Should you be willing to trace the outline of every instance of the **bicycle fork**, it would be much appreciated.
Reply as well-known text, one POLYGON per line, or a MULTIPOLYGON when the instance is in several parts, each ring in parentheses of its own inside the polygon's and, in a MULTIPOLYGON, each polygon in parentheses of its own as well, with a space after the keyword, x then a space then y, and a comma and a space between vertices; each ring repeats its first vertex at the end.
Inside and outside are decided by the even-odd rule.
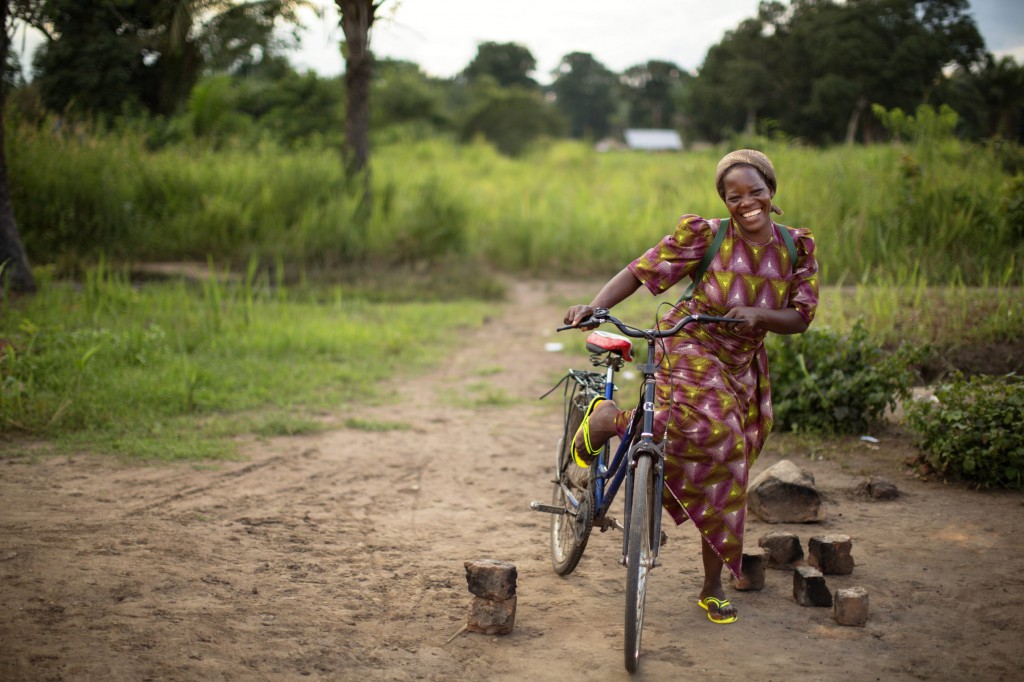
POLYGON ((629 451, 629 474, 626 481, 625 502, 625 522, 624 526, 622 564, 628 567, 628 549, 629 527, 636 520, 631 518, 632 502, 635 489, 635 472, 639 457, 651 457, 653 477, 652 481, 654 506, 650 539, 651 548, 650 565, 643 567, 649 570, 659 565, 658 558, 660 547, 666 541, 661 531, 662 505, 664 485, 664 457, 661 444, 654 442, 655 367, 654 358, 654 347, 651 343, 648 348, 648 357, 647 362, 638 366, 644 376, 642 411, 642 426, 639 439, 629 451))

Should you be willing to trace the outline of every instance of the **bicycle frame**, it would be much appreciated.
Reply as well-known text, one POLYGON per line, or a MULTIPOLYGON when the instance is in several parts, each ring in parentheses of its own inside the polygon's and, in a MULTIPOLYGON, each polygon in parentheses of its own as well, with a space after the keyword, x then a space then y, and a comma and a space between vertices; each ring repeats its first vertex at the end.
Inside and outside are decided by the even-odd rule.
MULTIPOLYGON (((595 519, 601 520, 601 530, 606 530, 611 524, 606 514, 625 480, 625 508, 623 524, 623 564, 626 560, 628 533, 632 495, 632 474, 635 469, 637 457, 642 453, 652 457, 656 478, 655 485, 656 499, 662 499, 664 480, 663 454, 661 446, 653 440, 655 392, 655 339, 648 339, 647 361, 638 366, 644 378, 639 400, 632 421, 609 462, 604 462, 604 451, 597 464, 595 494, 595 519), (638 427, 643 428, 637 437, 636 432, 638 427)), ((605 398, 612 399, 615 390, 614 377, 616 369, 611 364, 606 368, 605 383, 605 398)), ((661 506, 655 517, 654 537, 659 538, 661 531, 661 506)), ((652 552, 656 561, 660 543, 655 543, 652 552)))
MULTIPOLYGON (((623 564, 626 560, 633 486, 632 474, 641 455, 651 456, 655 478, 655 499, 661 500, 664 492, 664 457, 661 444, 654 441, 655 371, 656 344, 658 339, 674 335, 690 322, 707 323, 738 323, 737 319, 705 315, 689 315, 682 319, 670 330, 641 330, 629 327, 610 315, 608 309, 597 309, 589 322, 603 323, 610 322, 629 337, 645 339, 647 346, 646 362, 639 364, 638 368, 643 376, 642 390, 630 425, 623 436, 614 455, 605 461, 608 448, 604 449, 598 459, 594 495, 594 522, 603 532, 615 526, 624 531, 623 546, 623 564), (625 482, 625 510, 622 525, 607 516, 611 505, 625 482)), ((606 364, 604 397, 612 400, 615 389, 614 381, 616 369, 622 366, 620 361, 607 360, 603 363, 595 360, 594 364, 606 364)), ((661 508, 660 504, 654 519, 653 538, 661 538, 661 508)), ((655 566, 661 542, 655 542, 652 551, 655 566)), ((569 499, 576 505, 576 499, 569 494, 569 499)), ((562 327, 559 332, 572 327, 562 327)))
POLYGON ((646 361, 638 365, 644 381, 630 422, 613 456, 608 445, 602 448, 588 475, 589 483, 579 484, 566 467, 578 471, 571 441, 586 415, 586 411, 598 395, 611 400, 615 392, 615 374, 632 354, 629 342, 598 334, 588 339, 587 346, 592 351, 591 362, 595 367, 605 366, 605 372, 572 370, 547 395, 564 383, 564 429, 558 448, 557 465, 551 504, 531 503, 531 509, 553 514, 551 525, 552 563, 558 575, 567 575, 575 569, 586 548, 592 527, 597 526, 603 532, 614 526, 623 531, 622 563, 626 568, 625 666, 628 672, 636 672, 639 659, 649 572, 659 564, 658 555, 664 536, 661 529, 663 506, 665 461, 662 444, 655 441, 656 353, 658 340, 677 334, 689 323, 739 323, 740 319, 705 315, 687 315, 668 329, 639 329, 625 324, 599 307, 579 325, 589 329, 604 323, 612 323, 627 337, 644 339, 647 345, 646 361), (608 516, 612 503, 625 484, 624 518, 622 525, 608 516))

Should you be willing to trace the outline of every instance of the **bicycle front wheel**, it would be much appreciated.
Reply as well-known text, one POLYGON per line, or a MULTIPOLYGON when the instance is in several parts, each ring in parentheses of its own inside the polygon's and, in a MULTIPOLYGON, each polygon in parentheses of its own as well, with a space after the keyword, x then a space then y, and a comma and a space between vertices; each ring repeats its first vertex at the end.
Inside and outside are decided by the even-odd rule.
POLYGON ((558 575, 568 575, 576 568, 586 547, 593 525, 594 503, 594 466, 586 470, 579 468, 571 456, 571 441, 581 422, 589 402, 587 393, 578 393, 572 400, 564 429, 564 437, 558 442, 557 465, 551 504, 564 512, 551 515, 551 557, 554 570, 558 575), (576 500, 575 506, 570 499, 569 494, 576 500))
POLYGON ((641 454, 638 458, 633 478, 632 500, 628 531, 626 595, 625 604, 625 668, 631 673, 637 670, 641 644, 647 581, 650 570, 654 567, 654 522, 659 501, 655 499, 655 482, 651 455, 641 454))

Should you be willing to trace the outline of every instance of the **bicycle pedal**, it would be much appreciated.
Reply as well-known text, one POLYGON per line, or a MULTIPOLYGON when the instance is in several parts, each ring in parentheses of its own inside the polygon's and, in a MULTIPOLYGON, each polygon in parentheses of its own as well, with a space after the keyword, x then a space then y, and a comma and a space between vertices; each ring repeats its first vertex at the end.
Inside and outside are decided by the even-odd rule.
POLYGON ((661 531, 660 542, 659 546, 662 547, 666 546, 668 541, 668 537, 666 532, 665 531, 661 531))
POLYGON ((606 517, 602 516, 594 519, 594 525, 603 533, 613 529, 624 531, 624 526, 614 518, 606 517))

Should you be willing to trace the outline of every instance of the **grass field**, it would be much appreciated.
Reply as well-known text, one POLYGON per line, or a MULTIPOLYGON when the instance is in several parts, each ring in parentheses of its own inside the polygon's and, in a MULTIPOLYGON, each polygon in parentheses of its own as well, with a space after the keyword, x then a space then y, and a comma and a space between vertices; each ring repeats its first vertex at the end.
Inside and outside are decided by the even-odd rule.
MULTIPOLYGON (((381 147, 374 157, 372 209, 363 216, 333 150, 284 151, 275 147, 209 149, 182 147, 150 152, 132 135, 68 138, 19 129, 9 136, 12 193, 17 217, 41 288, 32 299, 0 298, 0 436, 19 446, 40 439, 61 450, 92 449, 140 458, 231 457, 233 435, 299 433, 325 428, 340 404, 377 399, 398 368, 435 362, 443 330, 474 325, 502 298, 502 276, 607 278, 673 228, 682 211, 718 217, 724 211, 710 181, 721 149, 677 155, 601 154, 577 143, 553 143, 517 160, 502 157, 489 147, 434 140, 381 147), (199 280, 139 284, 128 277, 128 267, 154 261, 207 262, 199 280)), ((944 350, 1014 343, 1024 335, 1024 181, 1005 171, 996 150, 946 140, 932 144, 814 149, 768 144, 781 178, 777 201, 787 212, 783 222, 813 228, 824 282, 816 328, 847 330, 860 319, 878 343, 891 348, 905 341, 944 350)), ((642 323, 654 314, 649 298, 624 305, 621 317, 642 323)), ((484 389, 473 399, 498 405, 507 397, 484 389)), ((389 423, 364 428, 400 428, 389 423)))

